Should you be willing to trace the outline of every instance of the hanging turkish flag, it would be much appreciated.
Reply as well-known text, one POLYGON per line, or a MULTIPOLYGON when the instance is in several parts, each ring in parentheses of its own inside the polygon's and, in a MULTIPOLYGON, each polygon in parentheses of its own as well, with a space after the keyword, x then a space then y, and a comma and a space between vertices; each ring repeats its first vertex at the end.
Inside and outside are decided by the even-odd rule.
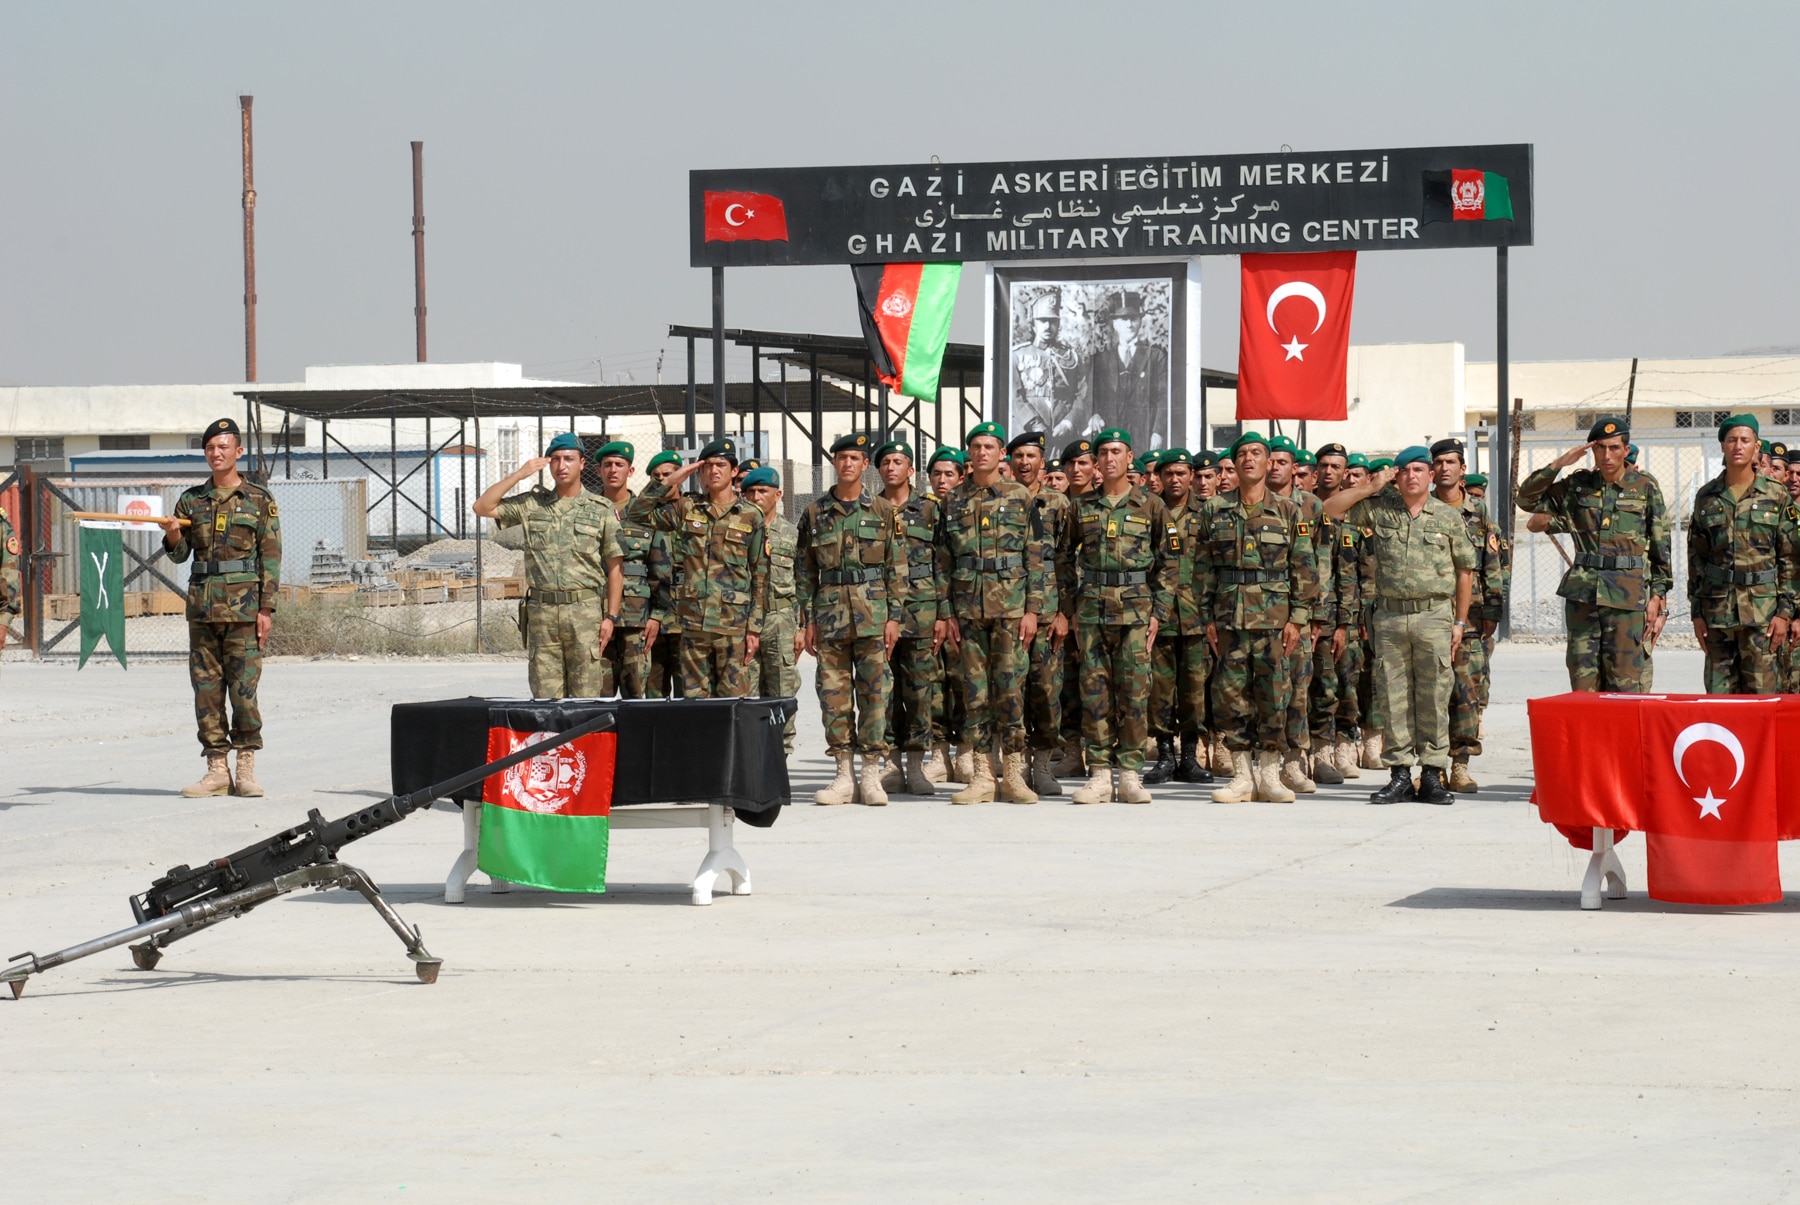
POLYGON ((778 198, 765 194, 736 191, 705 191, 704 196, 704 241, 788 241, 788 232, 783 203, 778 198))
POLYGON ((1356 252, 1242 255, 1241 306, 1237 419, 1301 419, 1340 421, 1347 419, 1346 380, 1356 252))

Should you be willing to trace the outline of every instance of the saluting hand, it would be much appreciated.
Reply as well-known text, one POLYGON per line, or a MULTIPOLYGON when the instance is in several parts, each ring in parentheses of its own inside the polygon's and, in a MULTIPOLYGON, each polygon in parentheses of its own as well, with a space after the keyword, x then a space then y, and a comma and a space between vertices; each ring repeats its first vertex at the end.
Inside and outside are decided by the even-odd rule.
POLYGON ((1553 461, 1554 467, 1559 471, 1578 462, 1590 452, 1596 446, 1593 441, 1576 446, 1553 461))

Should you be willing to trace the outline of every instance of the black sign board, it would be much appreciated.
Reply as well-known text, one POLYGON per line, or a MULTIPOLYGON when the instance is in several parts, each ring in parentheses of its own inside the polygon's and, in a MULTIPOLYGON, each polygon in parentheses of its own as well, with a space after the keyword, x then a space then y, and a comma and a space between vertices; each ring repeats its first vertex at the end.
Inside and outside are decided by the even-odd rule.
POLYGON ((695 266, 844 264, 878 262, 1139 258, 1245 253, 1522 246, 1532 244, 1532 146, 1503 145, 1197 157, 695 171, 690 174, 691 263, 695 266))

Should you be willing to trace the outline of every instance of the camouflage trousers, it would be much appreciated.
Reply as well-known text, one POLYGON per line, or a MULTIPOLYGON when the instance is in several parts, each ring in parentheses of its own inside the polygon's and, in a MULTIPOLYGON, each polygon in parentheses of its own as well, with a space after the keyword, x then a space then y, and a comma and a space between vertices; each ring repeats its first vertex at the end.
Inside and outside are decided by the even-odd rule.
POLYGON ((683 633, 680 642, 680 697, 695 698, 748 697, 757 683, 758 676, 748 654, 745 634, 683 633))
POLYGON ((1359 701, 1362 727, 1366 735, 1372 733, 1384 733, 1386 728, 1386 710, 1384 702, 1375 686, 1375 655, 1373 635, 1373 617, 1371 613, 1366 626, 1370 635, 1363 645, 1363 664, 1358 683, 1359 701))
MULTIPOLYGON (((800 687, 794 644, 797 623, 792 609, 765 615, 757 658, 758 685, 755 693, 763 697, 797 697, 800 687)), ((793 751, 797 717, 791 714, 784 729, 784 745, 789 754, 793 751)))
POLYGON ((937 697, 941 688, 941 661, 932 648, 932 638, 928 636, 904 637, 897 641, 890 661, 894 679, 888 712, 887 740, 890 746, 904 751, 921 752, 927 750, 934 739, 941 739, 941 728, 936 715, 937 697))
MULTIPOLYGON (((1497 636, 1497 632, 1486 637, 1483 641, 1487 662, 1487 672, 1482 675, 1479 704, 1484 712, 1489 705, 1489 697, 1493 674, 1492 669, 1497 636)), ((1643 690, 1647 691, 1651 690, 1649 655, 1646 649, 1646 673, 1643 690)))
POLYGON ((1779 675, 1765 625, 1744 625, 1728 628, 1708 627, 1704 644, 1706 694, 1779 694, 1779 675))
POLYGON ((1789 642, 1776 655, 1778 675, 1781 693, 1787 694, 1800 693, 1800 644, 1789 642))
POLYGON ((232 748, 256 750, 262 748, 260 707, 257 695, 263 659, 253 623, 217 623, 190 621, 190 680, 193 690, 199 741, 207 753, 223 753, 232 748), (227 701, 232 715, 227 723, 227 701))
POLYGON ((1362 684, 1367 656, 1367 645, 1356 626, 1351 624, 1347 629, 1346 641, 1341 658, 1336 663, 1336 697, 1332 723, 1337 739, 1349 739, 1363 725, 1362 684))
POLYGON ((1145 743, 1148 738, 1148 708, 1150 688, 1150 651, 1147 647, 1148 625, 1077 625, 1077 638, 1082 660, 1080 687, 1082 702, 1083 734, 1089 767, 1115 765, 1122 770, 1138 771, 1143 768, 1145 743))
POLYGON ((1651 663, 1646 644, 1646 612, 1611 608, 1565 599, 1566 659, 1571 691, 1636 693, 1649 690, 1647 678, 1651 663))
POLYGON ((1183 734, 1195 735, 1208 733, 1206 708, 1208 683, 1213 667, 1213 658, 1203 630, 1189 635, 1173 631, 1160 632, 1153 650, 1149 716, 1150 735, 1160 738, 1168 738, 1183 734))
POLYGON ((1081 737, 1081 716, 1082 712, 1079 688, 1081 660, 1078 640, 1072 630, 1069 638, 1064 641, 1062 652, 1061 730, 1064 745, 1078 742, 1081 737))
MULTIPOLYGON (((1336 721, 1338 710, 1344 660, 1331 656, 1335 632, 1328 628, 1326 634, 1320 636, 1315 643, 1312 678, 1308 701, 1308 713, 1310 732, 1310 748, 1317 750, 1327 749, 1337 741, 1336 721)), ((1347 638, 1343 655, 1347 658, 1349 643, 1347 638)))
POLYGON ((1287 659, 1287 691, 1285 713, 1285 749, 1307 751, 1311 746, 1309 715, 1312 682, 1314 670, 1315 641, 1309 625, 1302 625, 1300 639, 1287 659))
POLYGON ((1048 621, 1041 626, 1030 648, 1026 692, 1025 721, 1029 748, 1040 750, 1056 749, 1062 742, 1063 713, 1064 659, 1062 647, 1053 644, 1048 621))
POLYGON ((884 643, 880 635, 818 642, 816 685, 828 753, 851 751, 853 727, 855 750, 868 754, 886 753, 888 715, 892 678, 884 643))
POLYGON ((940 647, 936 657, 938 672, 934 683, 932 716, 934 738, 954 744, 962 742, 965 738, 966 699, 961 680, 961 666, 960 651, 955 651, 947 644, 940 647))
POLYGON ((650 649, 645 637, 645 629, 641 628, 616 629, 603 654, 608 665, 613 685, 622 698, 632 699, 648 697, 651 661, 650 649))
POLYGON ((612 695, 612 666, 601 654, 599 643, 604 601, 593 599, 567 604, 525 603, 527 614, 526 638, 530 689, 534 698, 602 698, 612 695))
POLYGON ((1453 607, 1448 598, 1427 609, 1416 613, 1398 613, 1376 610, 1371 631, 1376 693, 1381 699, 1386 721, 1383 763, 1389 767, 1409 767, 1415 764, 1449 769, 1449 708, 1454 678, 1451 654, 1453 607))
POLYGON ((1214 675, 1211 699, 1215 729, 1232 752, 1286 750, 1286 710, 1290 691, 1287 680, 1288 658, 1282 654, 1282 631, 1217 628, 1219 639, 1218 665, 1214 675))
POLYGON ((1452 757, 1478 756, 1483 752, 1480 737, 1481 697, 1488 670, 1486 645, 1471 623, 1452 662, 1454 676, 1449 715, 1449 739, 1452 757))
POLYGON ((1024 682, 1028 668, 1026 650, 1019 640, 1019 619, 961 621, 961 671, 965 707, 964 740, 981 750, 998 738, 1007 752, 1017 752, 1025 749, 1024 710, 1024 682))
POLYGON ((683 682, 680 657, 681 637, 679 630, 673 631, 664 626, 650 646, 646 697, 653 698, 683 697, 683 682))

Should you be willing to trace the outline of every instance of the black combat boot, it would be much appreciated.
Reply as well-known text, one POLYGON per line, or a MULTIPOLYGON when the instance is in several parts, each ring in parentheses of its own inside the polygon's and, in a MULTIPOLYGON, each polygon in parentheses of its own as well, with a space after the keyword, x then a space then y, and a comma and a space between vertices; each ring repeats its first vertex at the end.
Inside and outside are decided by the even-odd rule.
POLYGON ((1455 797, 1445 786, 1442 780, 1442 772, 1438 767, 1423 766, 1416 797, 1419 802, 1437 805, 1449 805, 1455 803, 1455 797))
POLYGON ((1179 765, 1175 773, 1175 780, 1183 783, 1198 784, 1210 783, 1214 781, 1214 777, 1209 768, 1198 760, 1199 755, 1204 752, 1197 733, 1184 733, 1181 738, 1181 753, 1179 765))
POLYGON ((1380 789, 1372 793, 1369 799, 1370 804, 1391 804, 1404 801, 1411 801, 1417 798, 1411 774, 1410 767, 1396 766, 1391 768, 1391 781, 1380 789))
POLYGON ((1157 747, 1157 758, 1154 764, 1143 771, 1141 781, 1147 785, 1156 785, 1168 782, 1174 777, 1176 766, 1176 757, 1173 737, 1159 735, 1156 739, 1157 747))

